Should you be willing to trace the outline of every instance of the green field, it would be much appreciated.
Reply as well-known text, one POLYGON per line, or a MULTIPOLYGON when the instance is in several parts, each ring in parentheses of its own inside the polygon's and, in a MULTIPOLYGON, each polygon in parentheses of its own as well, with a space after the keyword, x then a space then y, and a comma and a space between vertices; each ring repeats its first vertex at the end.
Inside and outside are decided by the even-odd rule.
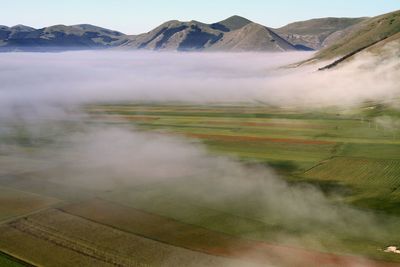
POLYGON ((106 122, 113 123, 117 119, 121 119, 126 123, 130 123, 146 130, 166 130, 171 133, 177 134, 201 140, 212 151, 237 157, 244 160, 264 162, 279 169, 301 173, 322 161, 337 156, 359 157, 383 159, 400 159, 400 130, 386 129, 375 123, 373 118, 389 113, 394 116, 400 117, 400 113, 389 110, 382 110, 378 105, 374 110, 370 107, 350 110, 298 111, 294 109, 282 109, 259 106, 234 106, 142 105, 125 105, 119 106, 106 105, 87 108, 89 112, 106 122))
POLYGON ((9 255, 2 253, 0 253, 0 266, 11 267, 31 267, 32 265, 25 263, 9 255))
MULTIPOLYGON (((155 131, 201 141, 213 154, 230 156, 246 164, 260 164, 271 167, 292 184, 309 183, 323 190, 334 202, 345 203, 358 208, 372 210, 384 221, 391 221, 391 228, 399 225, 396 218, 400 213, 398 198, 400 182, 400 129, 385 127, 376 123, 375 117, 388 115, 398 119, 399 112, 379 105, 339 110, 301 111, 293 109, 280 109, 262 106, 144 105, 132 105, 119 106, 109 105, 88 107, 90 115, 107 123, 131 124, 146 131, 155 131)), ((105 196, 107 199, 165 216, 187 223, 201 226, 217 231, 249 238, 265 240, 273 240, 282 233, 305 230, 273 223, 272 218, 259 218, 254 212, 259 206, 257 198, 248 197, 244 200, 239 198, 224 205, 185 194, 191 187, 201 191, 201 182, 182 182, 152 185, 147 187, 131 188, 124 193, 118 192, 105 196)), ((355 239, 338 244, 331 243, 327 237, 323 242, 325 246, 342 251, 341 247, 347 247, 358 253, 366 253, 379 258, 391 257, 376 252, 376 245, 355 247, 355 239)), ((358 243, 368 244, 366 239, 358 243)), ((396 242, 396 234, 391 242, 396 242)), ((321 238, 323 233, 316 234, 321 238)))
MULTIPOLYGON (((400 118, 399 112, 383 105, 366 104, 363 108, 304 110, 243 104, 231 105, 153 104, 116 104, 90 105, 83 108, 88 115, 80 122, 62 121, 55 125, 44 125, 34 139, 23 126, 0 140, 6 145, 12 147, 13 154, 0 153, 0 228, 0 251, 40 265, 49 266, 70 266, 74 264, 89 266, 108 266, 118 264, 125 266, 158 266, 166 261, 168 266, 218 266, 243 262, 257 264, 278 263, 284 266, 316 266, 313 257, 327 263, 336 262, 336 266, 347 259, 358 263, 358 259, 347 255, 361 255, 371 259, 372 266, 381 266, 379 260, 400 263, 398 255, 382 252, 388 245, 399 245, 400 239, 400 154, 400 129, 381 124, 378 119, 388 116, 394 120, 400 118), (62 167, 47 164, 57 150, 68 151, 68 141, 59 142, 57 138, 84 132, 91 126, 99 128, 117 127, 174 138, 204 151, 211 159, 229 159, 228 167, 237 168, 238 176, 221 179, 225 170, 214 166, 212 170, 200 169, 195 173, 178 175, 166 180, 137 181, 128 185, 91 187, 92 183, 84 181, 85 176, 62 167), (329 201, 322 206, 336 211, 344 222, 331 222, 328 217, 320 220, 315 216, 297 214, 296 208, 283 214, 280 209, 285 203, 269 206, 269 186, 282 191, 280 199, 285 200, 284 194, 301 202, 307 195, 292 196, 298 192, 309 193, 319 201, 329 201), (263 175, 276 174, 285 183, 269 184, 263 175), (354 214, 373 215, 374 228, 364 224, 370 219, 353 218, 354 214), (286 257, 289 252, 300 256, 296 258, 286 257), (51 151, 44 158, 43 151, 51 151), (383 230, 376 233, 376 225, 383 230), (81 178, 69 179, 76 174, 81 178)), ((0 264, 12 260, 0 255, 0 264)), ((316 212, 325 213, 316 202, 316 212)))

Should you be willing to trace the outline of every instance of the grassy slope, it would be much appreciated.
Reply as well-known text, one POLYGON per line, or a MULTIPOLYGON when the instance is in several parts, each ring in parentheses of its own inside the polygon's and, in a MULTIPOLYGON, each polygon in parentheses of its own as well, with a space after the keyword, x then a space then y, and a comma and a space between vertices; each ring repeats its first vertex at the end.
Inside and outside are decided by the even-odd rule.
POLYGON ((324 60, 347 55, 348 54, 359 49, 370 45, 378 41, 391 36, 399 32, 400 30, 400 11, 396 11, 369 19, 353 26, 345 30, 345 36, 325 49, 321 50, 316 56, 315 58, 324 60))
POLYGON ((367 18, 322 18, 320 19, 315 19, 304 21, 297 22, 289 24, 281 28, 275 30, 277 33, 293 44, 298 45, 303 45, 312 49, 319 50, 327 45, 325 42, 330 39, 343 30, 362 21, 367 18))
POLYGON ((381 62, 393 59, 393 56, 399 55, 399 50, 398 50, 400 43, 400 32, 398 33, 393 35, 388 38, 381 41, 363 50, 359 53, 356 53, 353 55, 340 62, 340 64, 341 64, 352 61, 353 60, 357 57, 362 56, 359 54, 366 55, 367 52, 370 55, 379 56, 381 62))
POLYGON ((327 34, 335 32, 344 29, 362 21, 366 18, 322 18, 320 19, 315 19, 304 21, 292 23, 278 29, 276 30, 280 33, 290 34, 309 35, 314 35, 327 34))

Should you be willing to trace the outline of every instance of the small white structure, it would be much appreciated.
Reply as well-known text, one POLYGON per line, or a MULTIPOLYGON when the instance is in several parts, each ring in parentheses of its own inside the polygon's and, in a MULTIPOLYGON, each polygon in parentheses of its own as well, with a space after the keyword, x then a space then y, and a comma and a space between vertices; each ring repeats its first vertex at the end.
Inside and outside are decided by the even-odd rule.
POLYGON ((393 253, 400 254, 400 250, 395 246, 390 246, 386 248, 387 249, 383 251, 385 252, 390 253, 393 253))

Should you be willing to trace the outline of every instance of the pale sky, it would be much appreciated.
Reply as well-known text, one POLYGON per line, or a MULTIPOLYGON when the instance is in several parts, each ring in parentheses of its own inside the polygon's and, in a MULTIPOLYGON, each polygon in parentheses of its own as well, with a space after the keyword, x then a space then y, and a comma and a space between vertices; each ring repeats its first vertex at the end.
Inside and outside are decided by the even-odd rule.
POLYGON ((85 23, 96 25, 130 34, 136 34, 146 32, 166 21, 176 19, 185 21, 196 20, 208 23, 216 22, 233 15, 239 15, 254 21, 270 27, 279 27, 294 21, 323 17, 350 17, 373 16, 393 11, 400 9, 400 0, 280 0, 276 1, 262 0, 206 0, 200 1, 190 0, 64 0, 0 0, 1 14, 0 25, 12 26, 18 24, 23 24, 37 28, 58 24, 71 25, 85 23))

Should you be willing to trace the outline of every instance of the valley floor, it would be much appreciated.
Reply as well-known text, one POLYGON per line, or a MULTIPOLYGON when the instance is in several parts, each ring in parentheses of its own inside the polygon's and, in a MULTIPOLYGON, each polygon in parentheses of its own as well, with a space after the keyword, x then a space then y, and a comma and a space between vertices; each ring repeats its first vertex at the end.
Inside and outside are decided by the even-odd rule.
MULTIPOLYGON (((389 266, 398 266, 400 259, 398 255, 383 252, 387 246, 400 244, 400 234, 397 230, 400 224, 400 130, 380 124, 378 118, 388 115, 400 117, 395 111, 371 105, 352 109, 330 109, 315 111, 244 105, 121 104, 85 106, 87 114, 86 123, 131 127, 144 132, 155 132, 168 136, 176 136, 203 147, 214 157, 226 156, 250 171, 265 167, 280 176, 291 186, 313 186, 329 199, 333 207, 343 205, 373 214, 378 224, 389 233, 390 239, 350 233, 338 225, 326 230, 326 224, 306 226, 292 219, 289 223, 281 223, 272 211, 262 214, 258 213, 262 199, 255 194, 215 201, 216 196, 223 191, 225 184, 216 183, 219 174, 212 174, 208 177, 179 177, 170 181, 133 184, 127 187, 109 190, 94 190, 83 185, 65 183, 61 180, 50 180, 42 176, 41 170, 25 172, 22 166, 12 166, 13 158, 0 154, 0 252, 0 265, 15 266, 241 266, 389 266), (210 190, 210 185, 215 184, 215 190, 210 190)), ((26 159, 26 166, 35 166, 35 159, 26 159)), ((21 143, 31 151, 36 147, 21 143)), ((46 172, 49 176, 57 173, 46 172)))

